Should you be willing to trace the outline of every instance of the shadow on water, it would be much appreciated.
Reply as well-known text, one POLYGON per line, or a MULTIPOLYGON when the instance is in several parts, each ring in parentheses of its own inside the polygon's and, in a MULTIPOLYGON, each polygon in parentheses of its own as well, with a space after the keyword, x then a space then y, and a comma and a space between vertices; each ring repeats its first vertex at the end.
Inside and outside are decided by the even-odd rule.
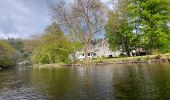
POLYGON ((15 69, 3 71, 0 72, 0 100, 166 100, 170 99, 170 64, 135 64, 131 65, 110 65, 78 67, 72 67, 50 68, 46 68, 38 69, 40 68, 19 67, 15 69))

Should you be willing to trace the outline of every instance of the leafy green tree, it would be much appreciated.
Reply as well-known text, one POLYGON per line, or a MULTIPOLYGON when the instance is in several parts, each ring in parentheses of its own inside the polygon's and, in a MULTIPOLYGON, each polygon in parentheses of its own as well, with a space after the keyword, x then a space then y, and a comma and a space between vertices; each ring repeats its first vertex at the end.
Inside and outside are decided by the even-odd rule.
POLYGON ((0 67, 5 68, 5 67, 9 67, 15 65, 15 55, 14 57, 15 53, 15 49, 10 46, 6 41, 2 40, 0 40, 0 67))
POLYGON ((129 21, 128 25, 129 23, 133 29, 132 33, 133 32, 135 37, 134 38, 134 42, 133 40, 134 44, 134 47, 139 48, 139 47, 143 47, 143 45, 141 41, 143 39, 140 39, 144 36, 142 36, 141 25, 141 3, 140 1, 142 0, 128 0, 128 4, 129 3, 127 8, 127 12, 129 16, 129 20, 128 23, 129 21))
POLYGON ((71 54, 75 48, 72 42, 67 39, 64 34, 61 30, 59 26, 55 23, 51 24, 53 25, 48 26, 46 30, 45 29, 45 34, 41 36, 41 40, 40 40, 41 42, 39 46, 35 48, 34 53, 34 54, 33 58, 35 63, 53 63, 68 62, 69 58, 68 60, 69 54, 71 54))
POLYGON ((133 29, 131 25, 129 23, 129 17, 127 9, 128 11, 128 4, 129 4, 127 0, 122 0, 117 2, 116 7, 114 10, 110 11, 108 15, 108 19, 107 23, 105 27, 106 34, 106 38, 107 38, 111 48, 114 50, 115 49, 122 49, 126 52, 128 56, 130 56, 130 52, 131 48, 134 44, 135 43, 134 40, 135 40, 134 38, 134 34, 132 33, 133 29))
POLYGON ((170 42, 169 28, 168 24, 170 21, 170 1, 168 0, 129 0, 129 11, 131 16, 132 22, 136 24, 138 26, 137 30, 140 37, 138 40, 139 40, 140 45, 143 45, 148 51, 149 49, 150 54, 152 54, 155 52, 169 52, 170 48, 169 42, 170 42), (141 31, 138 31, 139 30, 141 31))
POLYGON ((149 54, 170 52, 170 33, 169 35, 170 29, 169 25, 168 25, 170 21, 170 1, 168 0, 121 0, 117 2, 114 10, 109 12, 109 15, 107 24, 105 28, 106 32, 106 36, 112 48, 121 48, 126 51, 127 55, 130 47, 142 47, 149 51, 149 54))
POLYGON ((154 50, 162 50, 164 49, 165 51, 170 50, 170 45, 168 44, 170 40, 168 40, 169 34, 167 31, 168 29, 168 23, 170 20, 170 1, 168 0, 144 0, 141 4, 142 10, 141 14, 142 20, 142 29, 144 33, 144 40, 147 47, 150 51, 150 53, 154 53, 154 50))

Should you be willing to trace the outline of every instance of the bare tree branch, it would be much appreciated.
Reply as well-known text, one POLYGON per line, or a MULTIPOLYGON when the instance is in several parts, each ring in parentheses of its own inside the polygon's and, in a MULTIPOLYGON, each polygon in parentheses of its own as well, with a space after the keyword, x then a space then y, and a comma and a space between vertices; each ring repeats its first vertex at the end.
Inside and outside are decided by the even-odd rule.
MULTIPOLYGON (((61 27, 65 27, 70 34, 73 34, 74 39, 73 37, 72 39, 77 41, 78 40, 85 44, 85 49, 87 49, 94 36, 101 31, 104 25, 105 21, 106 10, 104 4, 99 0, 74 0, 74 3, 68 5, 65 1, 61 0, 56 3, 58 4, 52 5, 52 18, 59 24, 63 26, 61 27)), ((86 50, 85 52, 87 52, 86 50)))

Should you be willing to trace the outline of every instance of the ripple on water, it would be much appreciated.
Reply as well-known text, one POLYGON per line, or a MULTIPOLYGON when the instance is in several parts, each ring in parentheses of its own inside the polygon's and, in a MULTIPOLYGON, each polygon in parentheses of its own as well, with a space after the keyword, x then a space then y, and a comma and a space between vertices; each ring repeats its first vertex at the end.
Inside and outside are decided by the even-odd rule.
POLYGON ((36 90, 32 87, 22 86, 22 87, 14 89, 4 88, 1 90, 0 96, 0 100, 47 100, 49 97, 50 99, 50 97, 46 95, 41 95, 40 93, 33 91, 36 90))

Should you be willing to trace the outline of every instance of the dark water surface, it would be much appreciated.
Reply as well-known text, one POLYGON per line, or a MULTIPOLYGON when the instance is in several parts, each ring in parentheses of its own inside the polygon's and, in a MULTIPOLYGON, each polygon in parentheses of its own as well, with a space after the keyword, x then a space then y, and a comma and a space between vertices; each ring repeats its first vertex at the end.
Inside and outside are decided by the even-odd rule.
POLYGON ((18 67, 14 69, 0 71, 0 100, 170 100, 170 64, 139 64, 137 65, 108 65, 98 66, 76 67, 72 67, 50 68, 44 68, 44 69, 25 67, 18 67))

